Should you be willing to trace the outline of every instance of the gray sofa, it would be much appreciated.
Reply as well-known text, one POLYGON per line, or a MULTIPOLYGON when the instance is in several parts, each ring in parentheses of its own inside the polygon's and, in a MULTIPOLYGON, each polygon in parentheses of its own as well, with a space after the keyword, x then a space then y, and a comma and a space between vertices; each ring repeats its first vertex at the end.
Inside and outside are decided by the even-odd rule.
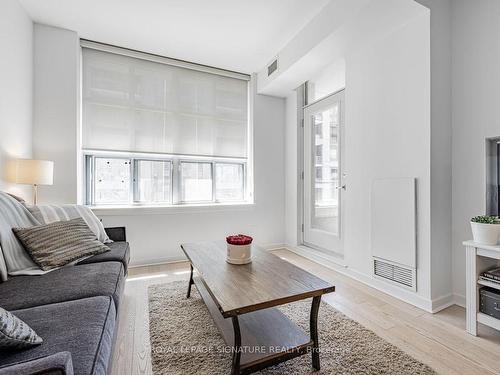
POLYGON ((0 306, 10 311, 34 329, 43 340, 42 345, 19 351, 0 351, 0 375, 57 374, 74 375, 107 374, 109 371, 118 319, 118 311, 123 294, 124 283, 127 273, 130 254, 129 246, 126 241, 124 228, 105 229, 114 242, 109 244, 112 251, 83 260, 75 266, 67 266, 41 276, 20 276, 12 277, 0 284, 0 306))

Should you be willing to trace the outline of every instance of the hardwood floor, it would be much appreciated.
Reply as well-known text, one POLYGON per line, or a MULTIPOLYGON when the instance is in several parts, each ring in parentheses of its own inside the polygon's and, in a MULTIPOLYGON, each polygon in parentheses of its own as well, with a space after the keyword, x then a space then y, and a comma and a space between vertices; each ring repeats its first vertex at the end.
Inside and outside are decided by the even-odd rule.
MULTIPOLYGON (((465 310, 457 306, 450 307, 436 314, 430 314, 340 274, 334 271, 286 250, 277 250, 275 254, 336 285, 336 292, 322 297, 326 302, 417 359, 429 365, 441 374, 500 374, 500 332, 485 326, 479 325, 479 337, 473 337, 465 332, 465 310)), ((185 279, 187 285, 189 278, 189 263, 183 262, 162 265, 134 268, 130 269, 125 289, 125 295, 120 310, 120 320, 112 370, 112 375, 125 375, 152 374, 149 341, 149 327, 147 289, 148 285, 185 279)))

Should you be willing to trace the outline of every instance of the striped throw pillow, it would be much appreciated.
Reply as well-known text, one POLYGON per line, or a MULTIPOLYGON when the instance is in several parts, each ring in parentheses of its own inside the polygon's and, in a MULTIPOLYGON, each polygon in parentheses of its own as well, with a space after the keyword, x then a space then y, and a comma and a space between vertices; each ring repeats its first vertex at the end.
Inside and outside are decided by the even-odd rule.
POLYGON ((90 229, 82 217, 66 221, 61 221, 48 224, 34 226, 29 228, 12 228, 13 231, 33 260, 41 269, 45 271, 60 267, 75 261, 86 257, 103 253, 110 250, 110 248, 98 241, 95 235, 90 229))
POLYGON ((28 206, 27 208, 40 224, 47 224, 58 221, 69 220, 81 217, 83 218, 89 227, 96 235, 98 240, 103 243, 112 243, 105 231, 103 224, 90 208, 81 205, 67 204, 63 205, 44 205, 28 206))
POLYGON ((43 341, 36 333, 36 332, 25 323, 11 313, 0 307, 0 349, 22 349, 41 344, 43 341))

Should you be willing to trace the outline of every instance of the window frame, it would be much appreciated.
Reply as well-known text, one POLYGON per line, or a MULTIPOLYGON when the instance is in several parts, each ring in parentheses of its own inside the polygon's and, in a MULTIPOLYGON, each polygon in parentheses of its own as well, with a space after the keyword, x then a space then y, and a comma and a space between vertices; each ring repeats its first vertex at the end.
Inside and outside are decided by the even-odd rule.
POLYGON ((84 204, 92 207, 103 208, 158 207, 178 207, 194 205, 223 205, 246 204, 253 203, 247 187, 248 183, 248 159, 244 158, 196 157, 190 157, 183 155, 154 155, 129 153, 108 151, 104 152, 84 150, 83 154, 84 172, 84 204), (127 204, 119 203, 95 203, 95 160, 99 158, 114 159, 120 159, 130 161, 130 194, 131 200, 127 204), (171 169, 170 180, 170 203, 160 202, 141 202, 136 199, 139 195, 138 174, 138 161, 159 161, 170 162, 171 169), (201 201, 182 201, 182 178, 181 163, 207 163, 211 165, 212 179, 212 199, 201 201), (217 189, 216 182, 216 164, 222 164, 241 165, 243 174, 242 187, 243 200, 216 200, 216 193, 217 189))

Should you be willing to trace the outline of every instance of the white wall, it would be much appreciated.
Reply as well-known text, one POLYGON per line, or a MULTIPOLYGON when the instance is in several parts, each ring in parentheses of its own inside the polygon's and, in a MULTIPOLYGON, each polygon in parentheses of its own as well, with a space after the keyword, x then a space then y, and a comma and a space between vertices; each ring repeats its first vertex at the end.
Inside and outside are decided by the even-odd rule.
MULTIPOLYGON (((202 208, 131 210, 95 210, 106 226, 126 226, 132 250, 132 265, 153 263, 183 259, 179 246, 181 242, 220 239, 231 233, 244 232, 254 236, 257 243, 267 246, 281 246, 284 242, 284 138, 285 100, 257 94, 254 98, 254 158, 255 204, 250 206, 222 208, 202 208)), ((41 203, 76 203, 78 195, 77 168, 80 159, 78 155, 79 143, 79 107, 79 36, 72 31, 35 24, 35 108, 34 153, 36 157, 55 161, 54 186, 40 188, 41 203)))
MULTIPOLYGON (((374 178, 417 177, 417 294, 426 299, 430 298, 430 115, 430 45, 429 14, 422 13, 391 34, 346 59, 346 124, 345 128, 347 185, 346 198, 345 245, 345 262, 354 271, 366 275, 372 275, 372 263, 369 233, 370 186, 374 178)), ((397 231, 397 217, 394 224, 397 231)))
MULTIPOLYGON (((345 35, 346 31, 339 31, 352 19, 358 17, 361 10, 375 0, 332 0, 326 4, 316 16, 280 50, 274 56, 270 57, 270 61, 277 56, 279 60, 278 69, 268 77, 266 65, 258 74, 258 92, 270 95, 283 96, 300 85, 305 81, 311 78, 311 75, 323 69, 333 61, 344 56, 346 45, 342 43, 336 43, 338 39, 335 34, 339 32, 345 35), (334 48, 328 48, 335 44, 334 48)), ((384 0, 385 3, 394 0, 384 0)))
POLYGON ((297 149, 298 145, 297 140, 298 135, 297 120, 297 95, 296 91, 292 91, 286 99, 286 106, 285 151, 285 239, 287 245, 294 246, 298 246, 298 199, 297 195, 298 181, 298 154, 297 149))
POLYGON ((452 272, 451 232, 452 210, 452 170, 451 166, 452 158, 451 142, 452 137, 451 108, 451 0, 418 0, 417 1, 431 10, 430 16, 431 54, 431 262, 431 297, 435 304, 444 305, 453 301, 452 272))
MULTIPOLYGON (((485 211, 485 177, 484 138, 500 135, 498 96, 500 56, 500 5, 497 0, 416 0, 430 9, 430 52, 431 87, 430 125, 423 119, 429 109, 426 103, 416 103, 410 108, 396 104, 401 98, 394 94, 414 84, 430 89, 393 66, 399 62, 411 69, 424 66, 429 56, 424 51, 416 57, 396 35, 384 38, 353 56, 347 64, 348 75, 347 106, 354 105, 348 112, 348 135, 359 138, 350 141, 351 153, 348 159, 350 193, 348 199, 355 216, 347 219, 352 238, 346 241, 355 250, 345 258, 351 269, 369 275, 369 260, 367 232, 358 236, 358 227, 366 225, 366 217, 359 216, 366 210, 368 191, 364 185, 373 174, 405 174, 419 177, 419 245, 419 292, 427 299, 446 297, 451 289, 461 299, 465 293, 463 240, 470 238, 469 218, 485 211), (378 170, 380 163, 388 161, 388 150, 381 153, 372 140, 382 141, 394 137, 400 141, 389 145, 393 158, 387 170, 378 170), (375 167, 366 177, 357 167, 375 167), (383 128, 366 127, 375 119, 383 128), (393 47, 401 48, 393 59, 389 58, 393 47), (422 149, 427 149, 430 155, 421 155, 422 149), (398 109, 393 114, 388 107, 398 109), (415 141, 423 148, 418 150, 415 141), (422 169, 426 163, 428 171, 422 169)), ((105 224, 130 226, 129 235, 134 247, 133 262, 144 263, 179 258, 178 241, 222 236, 227 232, 244 230, 256 235, 261 243, 282 243, 297 245, 297 162, 296 95, 290 91, 286 105, 286 134, 281 123, 284 110, 280 99, 259 96, 256 107, 256 178, 256 205, 252 207, 153 215, 104 216, 105 224), (269 118, 274 112, 275 120, 269 118)), ((38 25, 35 29, 35 103, 34 156, 55 160, 55 186, 41 188, 41 200, 47 202, 76 202, 78 187, 76 180, 78 134, 75 125, 79 116, 78 99, 78 35, 70 31, 38 25)), ((7 89, 0 92, 0 161, 1 177, 6 159, 31 156, 31 22, 15 0, 3 0, 0 6, 0 44, 8 53, 0 60, 0 80, 7 89)), ((22 188, 0 181, 0 188, 17 191, 22 188)), ((418 49, 428 35, 424 31, 415 42, 418 49)), ((424 19, 416 19, 403 32, 408 32, 424 19)), ((357 1, 358 6, 369 1, 357 1)), ((29 188, 23 192, 29 196, 29 188)))
POLYGON ((78 194, 77 179, 77 169, 80 165, 77 161, 78 129, 77 125, 79 120, 79 83, 80 71, 79 64, 80 58, 79 37, 75 32, 45 25, 35 24, 34 29, 34 118, 33 141, 33 154, 36 159, 54 160, 54 186, 41 186, 39 190, 39 202, 76 203, 78 194))
POLYGON ((0 5, 0 46, 2 53, 0 61, 0 190, 7 191, 20 195, 27 199, 31 198, 31 187, 15 185, 6 181, 7 167, 10 161, 17 158, 29 158, 32 154, 32 117, 33 81, 33 23, 17 0, 1 0, 0 5))
MULTIPOLYGON (((399 24, 399 28, 389 27, 385 33, 379 29, 378 37, 360 46, 355 46, 345 58, 346 84, 346 125, 345 129, 346 145, 346 155, 345 164, 347 176, 344 259, 334 261, 347 267, 339 270, 427 309, 432 309, 431 276, 431 85, 430 19, 429 11, 418 6, 413 17, 399 24), (373 179, 385 177, 417 177, 418 208, 417 295, 373 279, 369 232, 370 185, 373 179)), ((297 246, 297 226, 296 215, 297 195, 297 146, 296 98, 293 93, 287 97, 286 152, 286 242, 293 247, 297 246)), ((451 277, 448 272, 448 286, 451 277)))
POLYGON ((246 233, 251 235, 257 243, 266 247, 281 247, 284 243, 284 193, 285 188, 284 173, 284 139, 285 105, 284 99, 260 95, 256 95, 254 99, 254 193, 255 205, 220 208, 216 207, 196 208, 174 208, 170 210, 161 209, 145 214, 124 215, 123 211, 109 214, 109 210, 96 210, 97 215, 102 218, 105 226, 126 226, 128 239, 131 244, 131 265, 155 263, 185 259, 179 247, 181 243, 208 240, 219 240, 232 233, 246 233))
MULTIPOLYGON (((417 18, 397 31, 379 38, 350 56, 346 64, 348 87, 346 94, 349 143, 352 154, 348 155, 348 202, 354 213, 348 215, 346 223, 346 247, 353 247, 353 252, 347 251, 345 261, 351 269, 365 275, 371 275, 367 230, 358 236, 360 222, 365 226, 369 179, 383 175, 413 175, 419 177, 419 294, 426 299, 438 299, 449 294, 451 288, 451 170, 450 29, 450 0, 417 0, 431 9, 430 68, 433 76, 430 89, 422 75, 428 67, 429 54, 422 42, 429 37, 424 18, 417 18), (407 96, 397 95, 415 85, 430 91, 432 103, 430 109, 423 103, 397 103, 403 96, 409 101, 414 100, 415 89, 409 90, 407 96), (375 147, 372 140, 401 139, 387 148, 375 147), (387 163, 389 151, 398 155, 387 169, 377 169, 380 163, 387 163), (365 127, 375 120, 383 128, 365 127), (398 70, 400 66, 407 66, 408 72, 398 70), (431 123, 423 121, 426 115, 430 115, 431 123), (427 156, 420 153, 426 149, 430 152, 427 156), (429 174, 422 169, 424 165, 430 170, 429 174)), ((137 264, 179 259, 178 243, 183 241, 220 237, 229 232, 247 231, 263 244, 297 244, 297 166, 296 95, 290 91, 286 105, 286 134, 284 128, 285 109, 282 100, 263 96, 256 96, 255 117, 255 146, 256 150, 255 181, 256 203, 253 207, 163 212, 152 214, 102 214, 106 225, 127 225, 134 250, 133 262, 137 264)), ((490 8, 496 10, 494 3, 484 0, 478 8, 465 1, 458 1, 453 11, 455 39, 453 76, 455 80, 454 113, 453 222, 453 284, 455 293, 463 294, 463 262, 461 240, 468 237, 468 217, 484 209, 483 185, 484 177, 470 181, 468 172, 481 173, 484 162, 482 153, 469 169, 461 166, 473 163, 462 152, 471 135, 481 140, 486 136, 496 136, 494 105, 485 117, 480 136, 465 126, 464 118, 473 123, 467 103, 479 93, 479 98, 472 102, 480 111, 493 93, 494 86, 489 78, 494 75, 499 57, 492 46, 496 24, 486 16, 490 8), (474 47, 489 58, 476 61, 471 58, 460 39, 473 43, 479 40, 486 41, 474 47), (467 89, 476 79, 478 70, 482 79, 474 96, 467 89), (473 203, 468 203, 468 193, 473 186, 477 188, 473 203), (470 21, 466 16, 468 12, 475 13, 470 21), (482 24, 481 17, 490 21, 482 24)), ((41 202, 75 203, 78 196, 77 169, 79 165, 77 124, 79 116, 79 37, 75 32, 42 25, 35 25, 35 44, 34 157, 55 160, 55 186, 41 188, 41 202)), ((29 156, 29 147, 18 154, 29 156)), ((29 131, 25 131, 21 139, 30 138, 29 131)), ((29 28, 29 19, 24 16, 29 28)))
POLYGON ((465 255, 462 241, 471 238, 469 219, 475 215, 484 214, 486 209, 485 198, 485 138, 500 136, 500 108, 499 101, 500 73, 500 3, 496 0, 454 0, 452 8, 452 101, 453 117, 452 140, 453 162, 452 172, 453 178, 453 220, 452 224, 453 232, 453 284, 455 294, 462 297, 465 295, 465 255))
POLYGON ((382 37, 421 10, 421 5, 411 0, 332 0, 292 39, 277 53, 278 61, 278 69, 268 77, 266 66, 258 72, 258 93, 286 97, 290 91, 296 88, 333 62, 343 58, 354 49, 361 48, 382 37))

